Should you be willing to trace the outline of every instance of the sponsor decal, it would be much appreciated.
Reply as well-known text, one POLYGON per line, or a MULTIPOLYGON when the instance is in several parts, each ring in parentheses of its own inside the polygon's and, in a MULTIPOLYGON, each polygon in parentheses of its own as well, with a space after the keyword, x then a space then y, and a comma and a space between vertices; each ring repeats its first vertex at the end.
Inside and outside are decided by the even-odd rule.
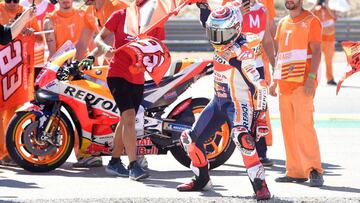
POLYGON ((237 58, 240 62, 241 61, 249 59, 254 59, 255 57, 255 55, 253 51, 251 50, 245 50, 241 52, 237 58))
POLYGON ((138 140, 137 141, 137 146, 152 146, 153 144, 150 138, 148 137, 146 137, 146 138, 138 140))
POLYGON ((242 116, 242 126, 243 126, 247 129, 249 129, 249 115, 248 110, 249 108, 247 104, 241 104, 242 116))
POLYGON ((174 116, 178 115, 182 112, 191 104, 192 100, 191 98, 189 99, 188 99, 180 104, 180 105, 176 107, 174 111, 170 114, 170 118, 174 117, 174 116))
POLYGON ((291 65, 289 68, 288 73, 290 73, 295 69, 294 65, 291 65))
POLYGON ((138 146, 137 149, 137 155, 155 154, 158 154, 158 148, 154 146, 151 146, 150 148, 142 146, 138 146))
POLYGON ((56 86, 56 81, 54 81, 50 82, 47 86, 46 84, 46 88, 50 88, 54 86, 55 84, 56 86))
POLYGON ((164 95, 164 99, 169 100, 178 96, 176 92, 177 91, 174 91, 167 93, 164 95))
POLYGON ((71 86, 67 86, 64 91, 64 94, 72 97, 78 100, 86 102, 86 101, 90 103, 90 105, 94 106, 94 108, 98 108, 103 110, 106 111, 110 111, 116 114, 119 114, 119 111, 115 102, 101 97, 99 97, 93 94, 77 88, 71 86))
POLYGON ((191 129, 191 126, 183 125, 179 124, 171 123, 164 122, 163 125, 164 126, 163 129, 166 130, 170 130, 180 132, 184 132, 182 131, 187 130, 191 129))
POLYGON ((223 58, 217 54, 214 56, 215 61, 216 61, 221 64, 227 64, 227 61, 223 58))

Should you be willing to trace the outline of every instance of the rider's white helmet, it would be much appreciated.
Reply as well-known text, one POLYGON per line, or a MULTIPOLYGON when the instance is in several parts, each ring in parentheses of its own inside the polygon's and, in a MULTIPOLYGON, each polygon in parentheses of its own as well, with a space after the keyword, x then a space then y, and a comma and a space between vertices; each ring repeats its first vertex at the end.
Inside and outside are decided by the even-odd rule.
POLYGON ((226 5, 217 8, 212 11, 206 23, 206 28, 207 36, 209 40, 213 46, 216 51, 225 50, 232 46, 241 33, 242 25, 243 18, 240 9, 236 6, 226 5))

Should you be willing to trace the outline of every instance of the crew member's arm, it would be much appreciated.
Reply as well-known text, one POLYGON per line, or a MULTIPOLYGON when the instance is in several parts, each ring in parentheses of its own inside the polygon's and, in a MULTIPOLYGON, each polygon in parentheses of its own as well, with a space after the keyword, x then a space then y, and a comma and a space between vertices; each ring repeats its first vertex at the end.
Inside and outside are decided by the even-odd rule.
POLYGON ((304 89, 306 95, 310 96, 314 96, 317 85, 317 84, 316 80, 319 67, 321 60, 321 53, 322 31, 322 26, 320 21, 316 18, 314 19, 313 19, 310 25, 311 29, 309 32, 309 46, 311 50, 312 56, 310 69, 309 73, 305 82, 304 89))
POLYGON ((274 49, 275 53, 274 54, 275 62, 275 66, 273 66, 272 74, 273 74, 271 85, 269 87, 269 94, 272 96, 276 97, 277 95, 276 91, 277 87, 277 83, 278 83, 277 79, 274 78, 274 70, 276 67, 276 59, 278 55, 279 46, 279 42, 278 38, 280 33, 281 22, 279 22, 279 24, 276 30, 273 43, 274 43, 274 49))
POLYGON ((320 65, 321 59, 321 42, 310 42, 309 44, 310 48, 312 51, 312 57, 310 71, 307 79, 305 83, 304 90, 306 95, 311 96, 315 94, 316 87, 317 85, 315 81, 316 80, 316 76, 318 72, 318 69, 320 65))
POLYGON ((18 36, 23 30, 26 25, 32 18, 35 14, 36 11, 34 7, 31 7, 27 9, 21 14, 21 16, 16 19, 14 23, 12 23, 10 27, 11 27, 11 32, 12 38, 14 38, 18 36))
POLYGON ((274 53, 275 55, 274 46, 274 41, 270 31, 270 22, 269 24, 270 19, 267 13, 266 27, 263 40, 262 42, 264 49, 265 52, 269 60, 272 67, 275 67, 275 60, 274 53))
MULTIPOLYGON (((49 51, 49 57, 51 57, 56 51, 56 37, 54 32, 50 32, 50 33, 45 34, 46 41, 49 51)), ((52 19, 46 18, 44 22, 44 31, 53 30, 54 30, 53 24, 51 20, 52 19)))
POLYGON ((88 46, 93 37, 94 33, 94 31, 93 30, 86 27, 83 28, 85 29, 83 29, 80 37, 79 40, 76 45, 76 52, 75 59, 79 61, 83 59, 86 54, 88 46))
MULTIPOLYGON (((102 53, 101 49, 100 49, 97 47, 95 47, 90 53, 89 55, 91 55, 95 57, 97 57, 101 55, 102 55, 102 53)), ((112 32, 108 37, 104 39, 104 42, 107 44, 113 44, 114 39, 114 35, 112 32)))
MULTIPOLYGON (((81 61, 79 65, 82 66, 83 69, 91 69, 94 63, 95 63, 95 59, 103 53, 102 50, 97 47, 95 47, 89 54, 85 59, 81 60, 81 61)), ((105 39, 104 40, 106 44, 112 44, 114 39, 114 35, 113 33, 110 35, 105 39)), ((110 58, 112 57, 112 53, 108 52, 110 53, 107 55, 105 55, 105 58, 110 58)), ((80 56, 76 56, 79 58, 76 58, 78 61, 80 56)), ((82 46, 84 46, 83 44, 82 46)))
POLYGON ((96 35, 95 42, 96 44, 99 52, 102 54, 106 54, 113 51, 113 47, 107 44, 105 41, 109 36, 113 34, 111 31, 110 31, 105 27, 103 27, 97 36, 96 35))
POLYGON ((206 26, 206 22, 211 12, 209 5, 207 2, 201 2, 196 4, 200 10, 200 21, 203 27, 205 28, 206 26))

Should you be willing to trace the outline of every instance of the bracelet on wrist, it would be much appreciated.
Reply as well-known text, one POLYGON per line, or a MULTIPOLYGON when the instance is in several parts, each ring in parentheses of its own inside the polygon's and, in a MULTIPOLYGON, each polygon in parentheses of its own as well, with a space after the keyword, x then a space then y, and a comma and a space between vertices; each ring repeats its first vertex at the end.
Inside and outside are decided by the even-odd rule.
POLYGON ((312 79, 316 79, 316 74, 314 73, 309 73, 308 76, 308 78, 312 79))

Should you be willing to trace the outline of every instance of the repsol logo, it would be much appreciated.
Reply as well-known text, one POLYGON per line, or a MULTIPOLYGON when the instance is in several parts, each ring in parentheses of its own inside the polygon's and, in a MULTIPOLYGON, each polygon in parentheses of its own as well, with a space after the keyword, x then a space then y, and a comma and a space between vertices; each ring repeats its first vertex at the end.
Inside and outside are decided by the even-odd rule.
POLYGON ((242 119, 243 123, 242 125, 248 129, 249 129, 249 119, 248 114, 249 116, 248 111, 248 106, 245 104, 241 104, 242 114, 242 119))
POLYGON ((69 86, 68 85, 64 91, 64 94, 68 95, 77 99, 89 102, 90 105, 99 108, 99 107, 102 109, 106 111, 110 111, 114 113, 119 114, 117 106, 114 102, 107 100, 103 99, 105 98, 98 97, 93 94, 86 92, 80 89, 77 89, 73 87, 69 86))
POLYGON ((214 57, 217 62, 221 64, 226 64, 226 60, 221 57, 220 56, 216 54, 215 57, 214 57))

